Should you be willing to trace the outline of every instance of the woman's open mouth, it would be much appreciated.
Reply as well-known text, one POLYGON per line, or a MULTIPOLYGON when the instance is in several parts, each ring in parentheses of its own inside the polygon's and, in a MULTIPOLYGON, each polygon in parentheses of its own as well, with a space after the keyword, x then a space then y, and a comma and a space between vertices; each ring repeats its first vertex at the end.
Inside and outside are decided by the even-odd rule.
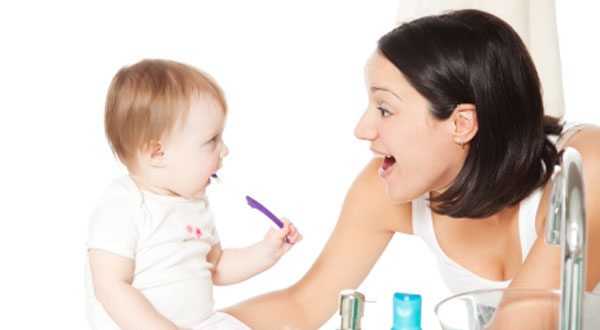
POLYGON ((383 161, 379 170, 379 175, 383 178, 387 177, 390 173, 396 161, 394 157, 390 155, 391 156, 385 156, 384 160, 383 161))

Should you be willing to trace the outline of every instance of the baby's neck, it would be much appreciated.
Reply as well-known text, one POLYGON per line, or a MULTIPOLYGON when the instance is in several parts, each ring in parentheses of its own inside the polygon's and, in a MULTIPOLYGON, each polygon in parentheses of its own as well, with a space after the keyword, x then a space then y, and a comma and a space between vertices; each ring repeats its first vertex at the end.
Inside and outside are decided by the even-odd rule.
POLYGON ((131 178, 141 190, 147 191, 155 194, 169 196, 176 196, 177 194, 165 188, 161 187, 161 185, 148 178, 148 176, 141 173, 136 173, 130 170, 129 175, 131 178))

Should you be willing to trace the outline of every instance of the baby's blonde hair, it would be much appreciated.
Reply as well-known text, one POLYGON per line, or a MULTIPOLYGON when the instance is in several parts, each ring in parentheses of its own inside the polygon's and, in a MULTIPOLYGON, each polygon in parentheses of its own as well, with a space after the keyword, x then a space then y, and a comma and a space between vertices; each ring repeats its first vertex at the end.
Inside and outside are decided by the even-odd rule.
POLYGON ((134 165, 135 155, 138 151, 143 150, 153 141, 158 141, 163 137, 168 136, 177 123, 186 120, 191 100, 193 96, 213 97, 226 113, 227 107, 224 93, 215 80, 206 73, 189 65, 169 60, 146 59, 135 64, 121 68, 114 77, 110 85, 107 95, 105 109, 105 132, 111 148, 123 164, 129 168, 134 165))

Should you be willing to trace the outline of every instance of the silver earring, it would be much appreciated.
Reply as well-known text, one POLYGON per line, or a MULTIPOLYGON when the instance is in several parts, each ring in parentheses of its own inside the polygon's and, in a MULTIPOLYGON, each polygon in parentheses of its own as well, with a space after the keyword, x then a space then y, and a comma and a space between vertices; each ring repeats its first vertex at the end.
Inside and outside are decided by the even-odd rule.
POLYGON ((459 143, 460 147, 463 148, 464 148, 464 139, 462 138, 460 138, 459 143))

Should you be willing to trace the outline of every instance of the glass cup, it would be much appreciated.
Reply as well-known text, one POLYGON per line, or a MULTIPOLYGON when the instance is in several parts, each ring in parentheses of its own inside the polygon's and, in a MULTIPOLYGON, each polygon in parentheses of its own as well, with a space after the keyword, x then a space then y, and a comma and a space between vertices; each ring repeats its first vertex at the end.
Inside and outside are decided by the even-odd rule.
POLYGON ((445 330, 513 329, 514 330, 523 329, 558 330, 558 314, 560 302, 560 296, 559 291, 538 289, 492 289, 486 290, 474 291, 456 295, 442 301, 436 305, 435 312, 441 326, 445 330))
MULTIPOLYGON (((509 329, 514 330, 524 329, 549 330, 558 330, 558 326, 560 303, 560 292, 556 290, 534 289, 492 289, 467 292, 453 296, 442 301, 436 305, 435 312, 443 330, 509 329)), ((584 297, 583 310, 583 329, 600 329, 600 294, 586 293, 584 297)))

